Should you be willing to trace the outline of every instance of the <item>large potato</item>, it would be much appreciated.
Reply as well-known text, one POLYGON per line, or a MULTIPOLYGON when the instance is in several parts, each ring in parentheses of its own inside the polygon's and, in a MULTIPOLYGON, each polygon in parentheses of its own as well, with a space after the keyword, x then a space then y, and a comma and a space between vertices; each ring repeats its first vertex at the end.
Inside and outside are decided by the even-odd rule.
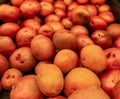
POLYGON ((35 57, 39 60, 48 60, 53 58, 55 50, 54 51, 54 46, 52 40, 49 38, 43 35, 38 35, 34 37, 31 42, 31 47, 30 45, 32 52, 32 53, 34 56, 35 57))
POLYGON ((86 47, 82 48, 82 50, 80 52, 80 60, 84 67, 85 67, 95 72, 96 73, 100 73, 106 69, 107 67, 107 59, 105 54, 103 50, 100 46, 93 44, 91 45, 87 45, 86 47))
POLYGON ((12 22, 18 20, 19 16, 20 13, 19 8, 16 7, 8 4, 1 4, 0 7, 0 20, 2 20, 4 22, 12 22))
POLYGON ((62 72, 57 66, 53 64, 51 64, 47 65, 49 64, 42 66, 39 67, 39 73, 37 75, 37 80, 38 86, 40 90, 45 96, 52 97, 59 95, 59 92, 60 94, 62 90, 64 85, 64 80, 62 72))
POLYGON ((4 57, 1 53, 0 56, 0 78, 2 76, 5 71, 9 68, 9 63, 6 57, 4 57))
POLYGON ((43 95, 42 94, 39 90, 38 85, 37 87, 36 76, 34 75, 28 75, 24 76, 17 81, 13 86, 10 92, 10 99, 44 99, 43 95))
POLYGON ((13 52, 9 59, 10 67, 17 68, 22 71, 25 72, 27 72, 33 69, 36 64, 36 60, 33 56, 31 52, 31 49, 28 47, 21 47, 19 48, 13 52))
POLYGON ((92 85, 101 86, 100 80, 99 79, 95 73, 90 70, 86 68, 80 67, 78 67, 73 69, 65 76, 65 80, 64 89, 63 88, 64 93, 67 97, 72 94, 75 90, 80 89, 87 86, 92 85))
POLYGON ((15 68, 11 68, 6 70, 1 78, 1 82, 2 86, 5 90, 11 90, 12 87, 18 79, 22 77, 22 75, 21 71, 15 68))

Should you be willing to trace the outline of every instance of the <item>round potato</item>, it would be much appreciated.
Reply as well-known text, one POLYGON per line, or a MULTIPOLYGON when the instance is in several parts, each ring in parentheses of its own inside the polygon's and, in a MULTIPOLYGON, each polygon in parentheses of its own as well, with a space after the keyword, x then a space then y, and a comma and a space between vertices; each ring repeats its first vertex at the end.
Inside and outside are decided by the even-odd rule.
POLYGON ((15 68, 11 68, 6 70, 1 78, 1 82, 2 86, 5 90, 10 90, 17 80, 22 77, 22 75, 21 71, 15 68))
POLYGON ((53 43, 51 39, 43 35, 38 35, 34 37, 31 42, 31 47, 30 45, 32 52, 33 56, 37 58, 39 60, 48 60, 53 58, 55 51, 53 43))
POLYGON ((28 47, 21 47, 19 48, 12 53, 9 59, 10 67, 17 68, 23 72, 27 72, 33 69, 36 64, 36 60, 33 56, 31 52, 31 49, 28 47))

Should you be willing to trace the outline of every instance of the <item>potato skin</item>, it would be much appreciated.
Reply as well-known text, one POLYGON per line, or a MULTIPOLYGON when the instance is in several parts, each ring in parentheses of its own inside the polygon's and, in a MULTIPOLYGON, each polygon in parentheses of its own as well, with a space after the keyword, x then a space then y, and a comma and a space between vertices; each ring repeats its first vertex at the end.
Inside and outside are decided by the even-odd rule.
POLYGON ((19 70, 15 68, 11 68, 6 70, 1 78, 1 82, 2 86, 5 90, 11 90, 12 87, 18 79, 22 77, 22 72, 19 70))
POLYGON ((8 36, 12 38, 15 38, 17 32, 19 31, 20 27, 18 24, 12 22, 8 22, 3 24, 0 26, 0 35, 3 36, 8 36))
POLYGON ((30 45, 32 53, 35 58, 39 60, 48 60, 53 58, 55 51, 53 43, 51 39, 43 35, 38 35, 34 37, 31 42, 31 47, 30 45))
POLYGON ((46 64, 48 65, 40 66, 39 71, 39 73, 37 75, 37 80, 38 86, 40 90, 45 96, 52 97, 56 96, 62 91, 64 84, 64 80, 62 72, 57 66, 53 64, 48 64, 50 65, 46 64))
POLYGON ((18 20, 20 11, 19 8, 18 8, 14 6, 12 6, 8 4, 1 4, 0 7, 0 20, 2 20, 4 22, 13 22, 17 20, 18 20), (7 9, 7 10, 6 11, 6 9, 7 9))
POLYGON ((23 72, 27 72, 33 69, 36 64, 37 61, 36 60, 33 56, 31 52, 31 49, 28 47, 21 47, 19 48, 12 53, 9 59, 10 67, 12 67, 17 68, 23 72))
POLYGON ((6 57, 1 54, 0 55, 0 78, 2 76, 5 71, 9 68, 9 63, 6 57))

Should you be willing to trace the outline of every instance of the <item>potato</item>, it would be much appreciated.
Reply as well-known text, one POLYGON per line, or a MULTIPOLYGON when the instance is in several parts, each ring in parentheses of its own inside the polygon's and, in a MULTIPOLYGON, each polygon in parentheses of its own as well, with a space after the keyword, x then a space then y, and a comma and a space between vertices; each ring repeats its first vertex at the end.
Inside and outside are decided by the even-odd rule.
POLYGON ((16 0, 18 1, 14 0, 10 0, 11 4, 15 6, 19 7, 24 0, 16 0))
POLYGON ((44 99, 44 98, 43 94, 39 91, 37 84, 36 77, 35 75, 27 75, 25 76, 24 76, 17 81, 13 86, 10 92, 10 99, 44 99))
POLYGON ((9 68, 9 63, 6 57, 4 57, 1 53, 0 56, 0 78, 2 76, 5 71, 9 68))
POLYGON ((62 90, 64 85, 64 80, 62 72, 57 66, 53 64, 49 64, 49 65, 40 66, 39 71, 39 73, 37 75, 37 83, 40 90, 45 96, 52 97, 59 95, 59 92, 60 94, 62 90))
POLYGON ((59 95, 58 96, 46 98, 47 99, 68 99, 66 97, 59 95))
POLYGON ((90 70, 86 68, 80 67, 79 67, 72 69, 65 77, 65 81, 63 91, 66 97, 67 95, 67 97, 72 94, 75 90, 80 89, 87 86, 92 85, 101 86, 100 80, 99 79, 95 73, 90 70))
POLYGON ((12 53, 9 59, 10 67, 17 68, 23 72, 27 72, 33 69, 36 64, 37 61, 36 60, 33 56, 31 52, 31 49, 28 47, 21 47, 19 48, 12 53))
POLYGON ((107 58, 107 69, 120 69, 120 64, 119 66, 120 62, 120 48, 114 47, 110 47, 112 48, 105 49, 104 51, 107 58))
POLYGON ((73 50, 67 49, 62 49, 55 55, 54 60, 54 64, 59 67, 64 74, 65 74, 72 70, 73 68, 77 67, 78 61, 78 56, 73 50))
POLYGON ((25 47, 30 47, 31 40, 37 35, 36 31, 32 29, 27 27, 24 27, 22 28, 17 32, 16 37, 16 44, 18 47, 22 47, 27 46, 25 47))
POLYGON ((88 45, 81 49, 80 54, 80 60, 84 67, 88 68, 89 69, 98 74, 99 73, 103 72, 107 67, 107 59, 105 54, 103 50, 100 46, 93 44, 92 45, 88 45))
POLYGON ((21 71, 15 68, 11 68, 6 70, 1 78, 1 82, 2 86, 5 90, 11 90, 12 86, 14 85, 16 81, 22 77, 22 75, 21 71))
POLYGON ((30 45, 32 52, 33 55, 36 59, 41 60, 48 60, 53 58, 55 51, 53 43, 51 39, 43 35, 38 35, 34 37, 31 42, 31 47, 30 45))
POLYGON ((112 99, 106 94, 108 93, 105 93, 103 89, 100 87, 92 85, 93 86, 88 86, 81 89, 79 89, 72 93, 68 98, 69 99, 88 99, 89 96, 89 99, 112 99))
POLYGON ((15 23, 11 22, 9 22, 2 24, 0 27, 0 36, 8 36, 12 38, 15 38, 17 32, 19 31, 20 27, 20 26, 15 23))
POLYGON ((37 13, 41 10, 41 6, 39 2, 36 0, 24 0, 21 4, 19 8, 22 16, 23 18, 27 19, 34 18, 32 17, 36 16, 37 13))
POLYGON ((6 36, 0 36, 0 53, 3 55, 7 58, 9 58, 12 53, 16 50, 16 46, 12 39, 10 37, 6 36))
POLYGON ((1 4, 0 7, 0 20, 2 20, 4 22, 13 22, 17 20, 18 20, 19 16, 20 13, 19 8, 18 8, 14 6, 12 6, 8 4, 1 4))

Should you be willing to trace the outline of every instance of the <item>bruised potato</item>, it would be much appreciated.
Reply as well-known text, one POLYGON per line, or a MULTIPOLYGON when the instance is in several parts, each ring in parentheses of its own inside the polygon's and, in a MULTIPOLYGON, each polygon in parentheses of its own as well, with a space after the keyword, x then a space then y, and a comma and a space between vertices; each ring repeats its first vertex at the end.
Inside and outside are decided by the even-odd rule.
POLYGON ((15 68, 11 68, 7 70, 6 70, 1 79, 1 83, 3 88, 6 90, 11 90, 12 87, 18 79, 22 77, 22 75, 21 71, 15 68))
POLYGON ((21 47, 19 48, 13 52, 9 59, 10 67, 12 67, 17 68, 23 72, 27 72, 33 69, 36 64, 36 60, 33 56, 31 52, 31 49, 28 47, 21 47))

